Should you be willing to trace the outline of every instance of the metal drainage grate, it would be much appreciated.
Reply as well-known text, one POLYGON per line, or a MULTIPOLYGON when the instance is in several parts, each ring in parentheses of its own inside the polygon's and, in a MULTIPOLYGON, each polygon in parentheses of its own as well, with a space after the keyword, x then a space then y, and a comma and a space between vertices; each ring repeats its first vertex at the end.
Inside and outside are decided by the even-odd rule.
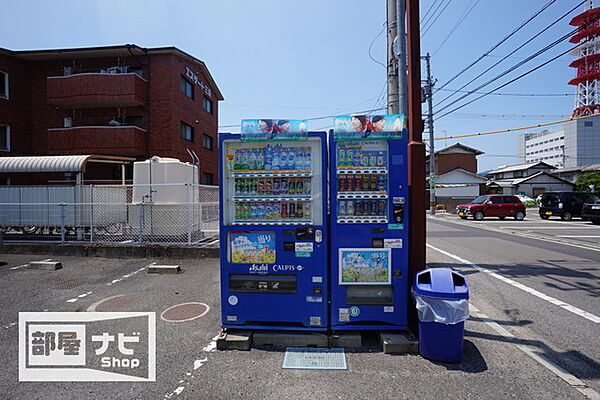
POLYGON ((329 349, 315 348, 287 347, 282 367, 285 369, 311 369, 320 370, 324 369, 341 370, 347 369, 345 353, 343 348, 333 348, 329 349))
POLYGON ((59 290, 70 290, 75 288, 81 286, 81 282, 79 282, 71 280, 66 280, 68 281, 64 281, 50 284, 49 287, 50 289, 59 290))

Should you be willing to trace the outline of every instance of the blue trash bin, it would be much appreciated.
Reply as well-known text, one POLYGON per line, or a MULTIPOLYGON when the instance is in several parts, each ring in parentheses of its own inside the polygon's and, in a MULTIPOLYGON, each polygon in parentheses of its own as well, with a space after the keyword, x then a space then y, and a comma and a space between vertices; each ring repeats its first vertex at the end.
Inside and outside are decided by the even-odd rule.
POLYGON ((422 271, 417 274, 413 291, 419 318, 419 351, 422 356, 434 360, 448 362, 458 362, 462 361, 464 326, 464 321, 469 318, 468 303, 469 294, 466 279, 461 274, 445 268, 435 268, 422 271))

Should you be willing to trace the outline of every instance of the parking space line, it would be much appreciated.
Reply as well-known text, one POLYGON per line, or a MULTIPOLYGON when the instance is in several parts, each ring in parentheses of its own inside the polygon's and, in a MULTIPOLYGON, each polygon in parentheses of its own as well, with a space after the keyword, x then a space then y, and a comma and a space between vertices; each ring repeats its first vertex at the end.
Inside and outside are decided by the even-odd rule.
MULTIPOLYGON (((578 391, 589 399, 600 400, 600 394, 588 386, 578 378, 546 358, 545 356, 535 351, 532 347, 520 344, 515 345, 522 351, 565 382, 574 389, 578 391)), ((485 314, 471 303, 469 307, 471 311, 475 312, 476 316, 488 325, 499 334, 513 341, 517 340, 516 336, 511 333, 485 314)))
POLYGON ((596 235, 596 236, 575 235, 558 235, 555 237, 572 238, 600 238, 600 236, 596 235))
POLYGON ((560 307, 574 314, 578 315, 595 323, 600 323, 600 317, 545 294, 527 286, 482 267, 472 262, 451 253, 435 247, 428 243, 427 242, 426 246, 438 252, 476 269, 504 282, 550 303, 560 307))
POLYGON ((122 276, 121 278, 115 279, 105 285, 110 286, 117 283, 129 278, 135 275, 149 267, 156 264, 156 261, 152 263, 147 265, 135 271, 128 274, 122 276))

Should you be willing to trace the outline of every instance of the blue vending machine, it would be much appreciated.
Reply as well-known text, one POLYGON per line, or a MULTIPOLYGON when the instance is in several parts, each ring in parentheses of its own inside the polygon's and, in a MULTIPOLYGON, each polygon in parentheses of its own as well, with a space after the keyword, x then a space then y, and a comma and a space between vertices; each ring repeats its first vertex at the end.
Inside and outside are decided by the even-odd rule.
POLYGON ((408 211, 407 136, 404 127, 404 117, 400 115, 382 116, 359 116, 335 117, 335 130, 330 132, 330 190, 331 202, 330 227, 331 249, 330 253, 331 309, 331 330, 407 330, 408 297, 408 211))
POLYGON ((327 286, 328 282, 328 238, 326 208, 326 179, 327 157, 325 132, 307 132, 288 138, 284 133, 271 132, 267 135, 244 135, 244 119, 241 134, 221 134, 219 139, 220 169, 220 237, 222 327, 226 328, 296 330, 326 330, 328 326, 327 286))

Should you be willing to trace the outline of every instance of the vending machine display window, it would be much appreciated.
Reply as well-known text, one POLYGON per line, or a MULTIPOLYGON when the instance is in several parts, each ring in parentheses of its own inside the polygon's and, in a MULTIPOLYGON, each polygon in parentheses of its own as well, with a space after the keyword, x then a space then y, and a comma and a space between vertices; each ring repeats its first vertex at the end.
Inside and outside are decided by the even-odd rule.
POLYGON ((388 150, 387 141, 340 141, 336 143, 336 173, 337 177, 336 214, 338 223, 388 223, 388 172, 387 168, 388 162, 388 150))

